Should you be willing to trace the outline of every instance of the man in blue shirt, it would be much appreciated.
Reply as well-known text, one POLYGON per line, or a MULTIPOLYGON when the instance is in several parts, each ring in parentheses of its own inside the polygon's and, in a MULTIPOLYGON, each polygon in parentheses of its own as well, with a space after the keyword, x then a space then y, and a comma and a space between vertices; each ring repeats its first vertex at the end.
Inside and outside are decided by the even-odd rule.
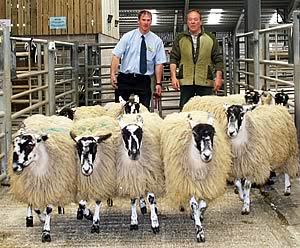
POLYGON ((155 73, 156 81, 155 93, 160 96, 161 92, 161 82, 163 70, 163 65, 166 61, 166 57, 163 42, 157 35, 150 31, 152 16, 151 12, 147 10, 141 10, 138 15, 138 28, 124 34, 112 52, 113 54, 111 65, 111 82, 113 87, 116 91, 116 97, 115 101, 118 102, 118 96, 122 96, 124 100, 128 100, 130 95, 134 94, 138 95, 141 103, 149 109, 151 94, 151 81, 150 76, 155 73), (144 67, 140 64, 144 62, 140 60, 141 54, 142 41, 144 38, 146 45, 146 50, 145 54, 146 60, 144 67), (117 77, 119 61, 121 60, 120 71, 117 77))

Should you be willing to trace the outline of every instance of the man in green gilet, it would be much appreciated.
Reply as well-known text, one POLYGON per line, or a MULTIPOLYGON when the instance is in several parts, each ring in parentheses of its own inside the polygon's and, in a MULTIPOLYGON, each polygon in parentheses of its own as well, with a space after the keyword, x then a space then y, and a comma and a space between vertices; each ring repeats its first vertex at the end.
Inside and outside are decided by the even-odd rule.
POLYGON ((222 85, 222 81, 223 59, 219 49, 218 43, 214 35, 208 32, 205 32, 202 23, 201 14, 199 10, 195 9, 190 9, 187 14, 187 20, 188 32, 184 32, 177 35, 174 41, 170 56, 170 66, 172 86, 175 90, 180 90, 180 111, 186 102, 192 97, 196 95, 202 96, 205 95, 210 95, 219 90, 222 85), (213 70, 217 71, 214 79, 213 70), (176 74, 177 67, 179 72, 176 74))

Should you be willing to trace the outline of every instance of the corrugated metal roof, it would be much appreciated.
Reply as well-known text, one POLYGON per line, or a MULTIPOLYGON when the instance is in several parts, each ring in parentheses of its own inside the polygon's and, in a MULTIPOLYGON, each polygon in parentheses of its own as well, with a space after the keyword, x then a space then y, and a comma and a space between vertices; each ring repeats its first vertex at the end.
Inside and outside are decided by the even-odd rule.
MULTIPOLYGON (((119 0, 120 16, 120 32, 123 33, 129 31, 137 26, 137 14, 140 9, 155 9, 157 12, 157 25, 152 25, 152 30, 155 32, 173 32, 174 30, 175 11, 177 11, 176 31, 180 32, 183 30, 184 18, 185 2, 189 2, 188 10, 194 8, 200 9, 205 26, 207 30, 219 32, 233 32, 243 11, 245 0, 240 0, 236 1, 230 0, 208 0, 204 1, 194 0, 187 1, 183 0, 156 0, 152 1, 142 0, 119 0), (219 8, 223 9, 222 16, 219 24, 208 25, 207 22, 209 11, 213 8, 219 8)), ((285 21, 289 21, 288 16, 291 11, 292 10, 299 6, 299 0, 261 0, 261 24, 269 23, 270 20, 273 13, 277 11, 284 17, 285 21)), ((243 22, 240 26, 243 27, 243 22)))

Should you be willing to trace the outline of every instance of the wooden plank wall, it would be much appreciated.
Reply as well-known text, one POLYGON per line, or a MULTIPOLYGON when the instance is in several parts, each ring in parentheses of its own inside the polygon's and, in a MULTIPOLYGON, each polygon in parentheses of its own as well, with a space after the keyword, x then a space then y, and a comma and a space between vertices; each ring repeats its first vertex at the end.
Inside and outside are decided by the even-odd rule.
POLYGON ((1 14, 12 20, 12 35, 44 35, 75 34, 94 34, 102 32, 102 15, 101 0, 0 0, 0 10, 5 9, 5 2, 7 6, 12 6, 10 10, 6 8, 6 13, 0 12, 0 17, 1 19, 1 14), (50 30, 49 25, 50 17, 57 17, 60 16, 65 16, 67 21, 67 29, 54 30, 50 30))
POLYGON ((0 0, 0 19, 6 19, 6 0, 0 0))

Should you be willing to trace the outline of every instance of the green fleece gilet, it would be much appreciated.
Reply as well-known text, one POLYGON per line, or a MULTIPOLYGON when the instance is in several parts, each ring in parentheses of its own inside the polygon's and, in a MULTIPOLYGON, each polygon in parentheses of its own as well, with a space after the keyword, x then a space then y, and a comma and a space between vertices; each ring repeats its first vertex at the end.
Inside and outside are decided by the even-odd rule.
POLYGON ((216 70, 223 70, 223 60, 222 56, 219 52, 218 43, 214 36, 210 33, 204 32, 203 34, 199 35, 197 39, 197 44, 196 53, 194 56, 194 51, 192 39, 190 33, 182 33, 177 36, 173 46, 172 51, 170 57, 170 63, 175 63, 179 68, 179 79, 181 85, 191 85, 194 83, 197 85, 212 87, 214 86, 213 75, 213 67, 215 64, 216 70))

